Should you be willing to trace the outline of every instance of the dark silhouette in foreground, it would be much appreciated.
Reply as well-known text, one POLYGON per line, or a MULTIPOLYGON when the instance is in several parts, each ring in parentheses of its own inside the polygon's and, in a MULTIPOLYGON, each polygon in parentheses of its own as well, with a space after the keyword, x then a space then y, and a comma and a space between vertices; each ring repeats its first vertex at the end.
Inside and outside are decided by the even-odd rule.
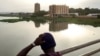
MULTIPOLYGON (((55 50, 56 43, 53 37, 50 33, 42 33, 44 34, 40 34, 38 38, 31 44, 29 45, 18 53, 17 56, 26 56, 29 51, 34 47, 37 46, 41 46, 42 51, 43 49, 44 54, 39 55, 42 56, 61 56, 68 53, 72 52, 79 49, 84 48, 88 46, 91 46, 92 45, 100 42, 100 39, 95 40, 87 43, 83 44, 73 47, 67 49, 57 52, 55 50)), ((91 55, 96 53, 100 51, 100 49, 96 50, 92 52, 85 54, 85 56, 91 56, 91 55)), ((83 56, 84 56, 84 55, 83 54, 83 56)))
POLYGON ((26 56, 31 49, 37 46, 41 46, 42 51, 43 49, 44 54, 39 55, 42 56, 59 56, 63 55, 63 51, 56 52, 55 49, 56 43, 53 36, 49 33, 42 33, 44 34, 40 34, 39 36, 33 43, 29 45, 18 53, 17 56, 26 56))

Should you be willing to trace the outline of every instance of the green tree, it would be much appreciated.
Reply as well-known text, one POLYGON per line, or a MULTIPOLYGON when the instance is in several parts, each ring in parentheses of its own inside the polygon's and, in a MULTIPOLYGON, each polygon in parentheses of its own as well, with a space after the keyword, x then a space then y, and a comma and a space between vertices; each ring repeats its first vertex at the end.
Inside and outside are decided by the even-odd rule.
POLYGON ((90 13, 100 13, 100 9, 96 8, 92 8, 86 7, 87 8, 82 9, 84 8, 75 8, 77 9, 73 8, 70 8, 69 11, 71 13, 79 13, 79 15, 86 15, 90 13))
POLYGON ((69 8, 69 13, 75 13, 77 11, 73 8, 69 8))
POLYGON ((31 16, 36 17, 40 17, 45 15, 49 13, 45 11, 38 11, 40 12, 33 13, 33 15, 31 16))
POLYGON ((85 8, 84 11, 85 15, 88 15, 90 12, 90 8, 85 8))
POLYGON ((81 8, 77 8, 76 11, 77 13, 78 11, 79 15, 84 15, 84 10, 81 8))

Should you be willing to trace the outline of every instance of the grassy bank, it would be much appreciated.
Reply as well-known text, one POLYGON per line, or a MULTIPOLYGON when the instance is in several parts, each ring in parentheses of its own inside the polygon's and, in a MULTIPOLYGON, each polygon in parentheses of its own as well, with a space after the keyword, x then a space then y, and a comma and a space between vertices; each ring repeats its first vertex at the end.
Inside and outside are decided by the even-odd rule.
POLYGON ((13 22, 26 21, 32 21, 42 23, 44 23, 48 21, 63 22, 72 23, 78 24, 91 25, 96 26, 100 26, 100 19, 90 19, 86 18, 88 19, 84 18, 86 19, 82 18, 84 19, 80 18, 57 18, 43 17, 33 17, 35 18, 31 17, 33 18, 29 18, 17 19, 8 19, 0 20, 0 21, 5 22, 12 22, 13 24, 13 22))
POLYGON ((59 22, 65 22, 78 24, 91 25, 96 26, 100 26, 100 19, 88 19, 76 18, 55 18, 52 20, 59 22))
POLYGON ((2 22, 7 22, 12 23, 16 22, 23 21, 22 19, 2 19, 4 20, 0 20, 2 22))

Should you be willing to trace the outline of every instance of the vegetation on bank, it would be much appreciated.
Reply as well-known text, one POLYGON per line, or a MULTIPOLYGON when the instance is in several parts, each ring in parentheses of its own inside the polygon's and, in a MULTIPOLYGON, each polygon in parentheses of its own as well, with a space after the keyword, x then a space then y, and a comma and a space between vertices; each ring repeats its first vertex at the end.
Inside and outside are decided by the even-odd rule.
POLYGON ((25 21, 22 19, 2 19, 4 20, 0 20, 0 22, 6 22, 13 23, 21 21, 25 21))
MULTIPOLYGON (((55 17, 55 18, 51 18, 51 17, 44 17, 44 15, 48 14, 48 12, 45 11, 40 11, 35 13, 33 13, 33 15, 31 17, 20 17, 19 19, 3 19, 3 20, 0 20, 1 22, 9 22, 9 23, 19 22, 19 21, 33 21, 37 23, 45 23, 49 21, 50 22, 54 21, 54 22, 67 22, 67 23, 84 24, 84 25, 93 25, 93 26, 100 26, 100 14, 97 19, 93 19, 93 18, 90 19, 90 18, 89 19, 88 18, 86 19, 86 18, 84 18, 82 19, 82 18, 75 18, 74 16, 73 18, 65 18, 65 17, 55 17)), ((83 11, 86 11, 88 9, 90 10, 89 8, 85 8, 83 11)), ((94 10, 98 11, 95 8, 94 10)), ((77 9, 74 9, 76 11, 77 9)), ((73 11, 72 9, 71 11, 73 11)), ((92 9, 91 9, 92 10, 92 9)))
MULTIPOLYGON (((26 16, 29 14, 24 15, 24 14, 19 13, 19 17, 21 18, 17 19, 6 19, 0 20, 2 22, 6 22, 13 23, 21 21, 33 21, 37 23, 45 23, 49 21, 52 22, 52 21, 57 22, 65 22, 69 23, 82 24, 87 25, 100 26, 100 15, 97 15, 97 19, 90 18, 92 19, 88 18, 87 19, 85 18, 81 19, 83 18, 75 18, 75 15, 72 15, 73 18, 69 18, 59 17, 54 18, 48 17, 44 17, 44 15, 48 15, 48 12, 46 11, 41 10, 43 11, 36 12, 31 15, 32 16, 26 16)), ((83 8, 85 9, 79 8, 75 9, 73 8, 69 8, 69 13, 79 13, 79 15, 86 15, 90 13, 100 13, 100 9, 94 8, 83 8)))
POLYGON ((100 26, 100 19, 89 19, 75 18, 57 18, 43 17, 33 17, 35 18, 31 17, 33 18, 29 18, 17 19, 6 19, 0 20, 2 22, 7 22, 12 23, 22 21, 32 21, 40 23, 45 23, 49 21, 52 22, 52 21, 59 22, 65 22, 69 23, 82 24, 87 25, 100 26))
POLYGON ((55 18, 54 21, 61 22, 65 22, 78 24, 91 25, 96 26, 100 26, 100 19, 87 19, 75 18, 57 18, 57 21, 55 18))
POLYGON ((94 13, 92 14, 96 13, 100 13, 100 9, 96 8, 91 8, 88 7, 84 8, 69 8, 69 13, 79 13, 79 15, 86 15, 91 14, 94 13))
POLYGON ((47 14, 49 13, 46 11, 40 11, 38 12, 33 13, 31 17, 42 17, 47 14))

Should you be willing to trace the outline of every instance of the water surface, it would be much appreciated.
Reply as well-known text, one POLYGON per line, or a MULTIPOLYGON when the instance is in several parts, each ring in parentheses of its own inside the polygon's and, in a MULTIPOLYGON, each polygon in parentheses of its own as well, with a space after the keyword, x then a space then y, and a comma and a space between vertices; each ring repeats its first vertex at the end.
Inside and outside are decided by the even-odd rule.
MULTIPOLYGON (((75 46, 82 44, 98 39, 100 39, 100 32, 99 34, 100 30, 100 27, 95 27, 91 25, 86 25, 74 24, 70 24, 66 22, 49 22, 41 24, 42 23, 37 23, 33 21, 22 21, 13 23, 4 22, 0 22, 0 56, 16 56, 17 53, 26 46, 33 42, 38 35, 45 32, 49 32, 52 33, 55 39, 57 44, 56 49, 56 51, 58 51, 69 48, 75 46)), ((100 43, 93 45, 79 50, 69 53, 63 56, 81 56, 81 55, 94 50, 100 48, 100 43)), ((29 55, 32 56, 37 56, 42 53, 44 52, 42 52, 40 47, 36 47, 30 51, 29 55)), ((100 54, 100 52, 94 55, 92 56, 99 56, 100 54)), ((1 17, 0 17, 1 20, 3 18, 1 17)), ((7 16, 6 18, 8 19, 7 16)))

